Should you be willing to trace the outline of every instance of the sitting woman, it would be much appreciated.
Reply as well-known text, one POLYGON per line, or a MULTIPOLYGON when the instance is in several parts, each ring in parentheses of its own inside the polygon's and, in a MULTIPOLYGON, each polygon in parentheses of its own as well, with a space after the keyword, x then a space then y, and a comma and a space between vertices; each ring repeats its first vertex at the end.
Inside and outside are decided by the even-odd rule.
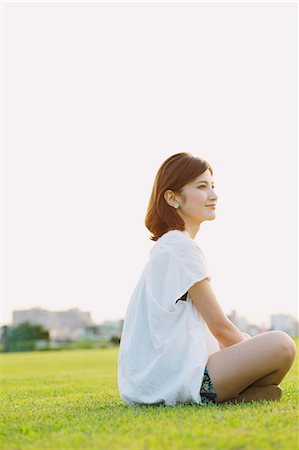
POLYGON ((206 161, 189 153, 178 153, 168 158, 159 169, 154 182, 145 220, 145 225, 152 234, 150 238, 155 243, 128 305, 123 325, 118 358, 118 387, 122 400, 129 405, 195 403, 199 404, 262 400, 279 400, 282 394, 279 384, 291 368, 296 354, 296 346, 291 337, 283 331, 268 331, 252 337, 240 331, 226 316, 212 289, 210 272, 204 253, 194 240, 202 222, 215 219, 215 209, 218 198, 214 189, 212 168, 206 161))

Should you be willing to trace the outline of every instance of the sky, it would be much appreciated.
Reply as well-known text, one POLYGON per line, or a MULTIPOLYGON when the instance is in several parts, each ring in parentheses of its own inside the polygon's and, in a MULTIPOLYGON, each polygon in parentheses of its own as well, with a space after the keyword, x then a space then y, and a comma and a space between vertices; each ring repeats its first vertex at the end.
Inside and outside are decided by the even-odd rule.
POLYGON ((227 315, 234 309, 249 322, 269 326, 270 314, 291 314, 298 318, 298 232, 297 80, 298 74, 297 3, 209 2, 177 3, 23 2, 2 3, 2 44, 1 87, 3 96, 1 130, 1 324, 11 324, 13 310, 41 307, 51 310, 63 310, 75 307, 90 312, 94 322, 123 319, 131 296, 146 263, 153 245, 144 220, 156 172, 165 159, 176 153, 185 151, 209 161, 214 171, 213 178, 218 199, 215 219, 202 222, 195 240, 205 254, 211 273, 213 290, 227 315))

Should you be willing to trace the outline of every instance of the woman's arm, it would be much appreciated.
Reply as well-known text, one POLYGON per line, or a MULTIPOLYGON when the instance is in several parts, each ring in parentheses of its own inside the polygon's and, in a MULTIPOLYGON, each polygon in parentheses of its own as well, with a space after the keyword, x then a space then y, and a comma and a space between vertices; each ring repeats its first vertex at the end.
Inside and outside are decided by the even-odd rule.
POLYGON ((203 318, 214 337, 224 346, 229 346, 246 339, 241 332, 227 317, 213 290, 208 277, 194 284, 188 291, 192 301, 198 311, 203 318))
MULTIPOLYGON (((248 339, 252 337, 253 336, 251 336, 248 334, 244 332, 241 332, 246 339, 248 339)), ((221 350, 227 347, 223 346, 218 340, 219 345, 221 350)))
POLYGON ((194 284, 188 291, 192 301, 196 308, 203 318, 212 334, 218 341, 221 349, 242 341, 248 339, 248 335, 243 334, 225 314, 221 305, 218 301, 207 276, 206 278, 194 284))

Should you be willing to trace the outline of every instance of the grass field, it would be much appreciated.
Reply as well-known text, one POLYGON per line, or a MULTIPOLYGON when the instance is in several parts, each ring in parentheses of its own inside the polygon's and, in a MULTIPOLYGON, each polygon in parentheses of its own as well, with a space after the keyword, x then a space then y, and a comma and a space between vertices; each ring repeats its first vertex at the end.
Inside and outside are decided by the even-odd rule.
POLYGON ((282 399, 278 402, 209 405, 145 406, 134 408, 124 404, 119 395, 117 385, 117 365, 118 347, 98 350, 72 350, 52 352, 33 352, 0 354, 2 396, 1 411, 0 448, 5 450, 50 449, 56 450, 69 449, 141 450, 154 449, 172 450, 205 449, 228 449, 241 450, 278 449, 285 450, 298 449, 298 356, 291 370, 280 385, 283 391, 282 399))

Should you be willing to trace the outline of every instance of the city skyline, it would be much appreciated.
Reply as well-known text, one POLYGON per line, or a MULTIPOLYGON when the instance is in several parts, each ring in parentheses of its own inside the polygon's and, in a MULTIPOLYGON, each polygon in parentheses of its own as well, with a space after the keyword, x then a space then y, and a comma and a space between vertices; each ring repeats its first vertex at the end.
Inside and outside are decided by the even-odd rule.
MULTIPOLYGON (((66 310, 57 310, 45 309, 37 306, 31 308, 20 310, 13 310, 12 313, 13 319, 11 323, 7 323, 3 325, 13 325, 13 324, 20 313, 33 312, 35 309, 37 313, 40 311, 45 311, 51 313, 68 313, 73 312, 78 313, 81 318, 84 318, 85 321, 90 321, 95 325, 99 325, 106 322, 110 322, 123 321, 125 317, 121 318, 104 318, 98 322, 94 320, 90 311, 83 311, 76 307, 70 308, 66 310)), ((255 322, 248 320, 248 318, 240 315, 237 310, 233 310, 226 314, 229 318, 235 322, 232 318, 237 318, 241 322, 245 321, 250 325, 255 325, 261 328, 270 328, 265 323, 261 322, 255 322)), ((270 324, 277 316, 283 317, 283 316, 292 318, 298 322, 298 315, 297 317, 290 314, 280 313, 276 314, 270 314, 269 319, 270 324)), ((16 323, 19 322, 18 318, 16 323)))

